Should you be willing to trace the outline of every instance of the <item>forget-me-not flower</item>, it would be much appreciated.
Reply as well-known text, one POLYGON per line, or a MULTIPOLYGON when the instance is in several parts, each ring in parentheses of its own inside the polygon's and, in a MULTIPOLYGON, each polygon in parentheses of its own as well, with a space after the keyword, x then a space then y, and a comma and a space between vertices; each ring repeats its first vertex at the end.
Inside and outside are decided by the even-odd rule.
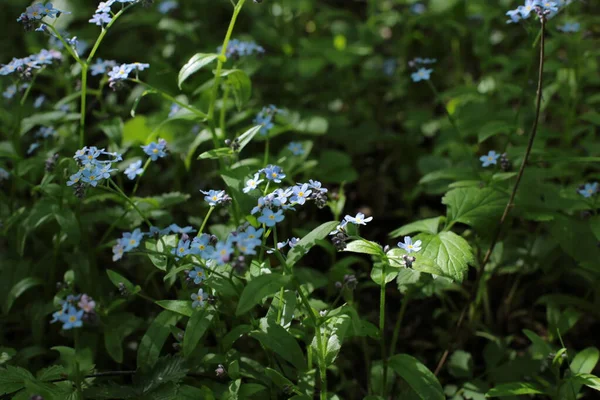
POLYGON ((290 142, 288 146, 288 151, 289 149, 292 153, 292 154, 297 156, 302 155, 306 152, 305 151, 302 145, 302 143, 298 142, 290 142))
POLYGON ((60 321, 64 323, 62 329, 66 330, 70 330, 70 329, 82 327, 83 323, 82 318, 84 310, 77 310, 74 306, 69 306, 66 313, 63 313, 60 317, 60 321))
POLYGON ((164 139, 161 139, 157 142, 152 142, 145 146, 141 146, 144 152, 149 155, 152 161, 156 161, 158 158, 162 158, 167 155, 166 151, 166 147, 167 143, 164 139))
POLYGON ((492 150, 487 153, 489 154, 480 157, 480 161, 482 162, 482 167, 487 167, 491 165, 496 165, 497 161, 500 156, 500 154, 498 154, 494 151, 492 150))
POLYGON ((424 80, 429 80, 433 69, 429 69, 421 67, 415 72, 411 74, 411 78, 414 82, 418 82, 424 80))
POLYGON ((188 273, 188 278, 192 280, 196 284, 201 284, 203 280, 207 279, 206 278, 206 275, 204 269, 200 267, 196 267, 188 273))
POLYGON ((293 194, 290 200, 297 203, 297 204, 301 205, 305 204, 306 200, 310 194, 313 192, 308 188, 308 184, 304 183, 306 184, 295 186, 293 189, 293 194))
POLYGON ((578 192, 581 195, 586 198, 589 198, 598 192, 598 186, 599 186, 598 182, 595 182, 591 183, 586 183, 583 188, 579 189, 578 192))
POLYGON ((351 223, 358 225, 365 225, 369 222, 373 220, 373 217, 371 217, 365 218, 364 214, 359 212, 355 217, 349 216, 351 215, 346 215, 344 219, 348 222, 351 223))
POLYGON ((283 210, 278 210, 280 211, 274 212, 268 208, 264 208, 262 211, 262 214, 258 219, 259 222, 266 225, 268 227, 272 227, 283 220, 285 218, 283 214, 283 210))
POLYGON ((283 172, 283 171, 280 166, 274 165, 268 165, 267 167, 262 170, 260 170, 264 172, 266 178, 275 182, 276 183, 281 183, 281 180, 285 178, 286 176, 283 172))
POLYGON ((130 164, 124 172, 126 175, 130 180, 134 180, 137 176, 142 174, 143 172, 142 163, 141 159, 130 164))
POLYGON ((404 242, 399 242, 397 245, 408 253, 415 252, 417 252, 421 250, 422 241, 421 240, 417 240, 417 241, 413 243, 412 239, 409 235, 404 237, 404 242))
POLYGON ((229 200, 230 199, 226 194, 224 190, 219 191, 213 190, 205 191, 201 190, 199 191, 205 195, 204 199, 207 203, 208 201, 209 206, 213 207, 224 202, 229 200))
POLYGON ((197 293, 198 294, 195 293, 191 295, 192 301, 193 299, 192 307, 195 308, 203 307, 205 302, 205 296, 202 288, 200 288, 197 293))
POLYGON ((243 193, 247 193, 257 188, 259 184, 263 182, 263 180, 259 178, 259 173, 256 173, 253 178, 252 178, 247 181, 246 180, 246 185, 243 189, 243 193))

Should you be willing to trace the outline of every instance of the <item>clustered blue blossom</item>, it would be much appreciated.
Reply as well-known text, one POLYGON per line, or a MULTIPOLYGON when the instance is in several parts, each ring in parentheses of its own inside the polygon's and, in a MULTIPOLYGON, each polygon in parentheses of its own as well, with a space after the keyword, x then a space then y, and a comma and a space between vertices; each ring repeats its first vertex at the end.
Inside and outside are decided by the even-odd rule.
POLYGON ((273 118, 276 114, 282 113, 282 110, 278 109, 275 105, 270 105, 263 108, 257 115, 253 121, 257 125, 262 125, 259 132, 262 136, 266 136, 270 130, 274 127, 273 118))
POLYGON ((127 232, 123 233, 122 238, 118 239, 116 244, 112 247, 113 255, 113 262, 121 259, 124 253, 128 252, 138 247, 142 240, 145 235, 149 235, 152 233, 142 233, 140 229, 138 228, 131 232, 127 232))
POLYGON ((136 79, 137 77, 137 73, 146 69, 150 67, 150 65, 146 63, 140 63, 136 62, 136 63, 118 65, 113 67, 111 71, 108 72, 109 82, 123 81, 129 78, 129 76, 134 70, 136 73, 136 79))
POLYGON ((6 76, 16 72, 22 72, 27 70, 38 69, 46 65, 52 65, 56 61, 60 61, 64 58, 61 53, 55 50, 42 49, 39 53, 30 55, 30 56, 23 58, 13 58, 9 64, 3 65, 0 69, 0 75, 6 76))
POLYGON ((57 132, 55 128, 51 126, 43 126, 45 127, 40 127, 40 129, 36 132, 35 136, 37 137, 46 139, 49 138, 56 136, 57 132))
POLYGON ((89 185, 95 187, 104 179, 110 178, 110 173, 117 170, 112 168, 112 163, 122 161, 122 156, 115 152, 108 152, 103 149, 99 149, 93 146, 89 148, 86 146, 76 152, 73 158, 77 160, 80 166, 79 171, 71 176, 66 185, 71 186, 77 184, 78 186, 84 183, 89 185), (111 158, 104 160, 98 159, 103 155, 111 158))
MULTIPOLYGON (((261 54, 265 53, 264 48, 254 42, 245 41, 241 41, 237 39, 230 40, 225 54, 227 58, 233 57, 237 58, 238 57, 248 56, 254 54, 261 54)), ((217 53, 221 53, 222 49, 222 45, 217 48, 217 53)))
POLYGON ((167 141, 160 138, 158 142, 151 142, 149 145, 141 146, 144 152, 150 157, 152 161, 156 161, 159 158, 163 158, 167 155, 166 151, 167 141))
POLYGON ((34 27, 33 24, 38 22, 45 17, 54 18, 58 18, 62 14, 71 14, 68 12, 54 8, 52 3, 49 2, 45 3, 37 3, 27 7, 25 12, 20 14, 16 21, 23 24, 26 30, 33 30, 34 27))
POLYGON ((18 90, 16 85, 14 84, 12 84, 7 87, 3 93, 3 97, 7 99, 12 99, 16 94, 18 90))
POLYGON ((97 8, 95 13, 89 21, 89 22, 99 26, 104 26, 112 21, 112 14, 111 6, 116 3, 122 3, 120 4, 129 3, 136 3, 140 0, 108 0, 104 2, 100 2, 97 8))
POLYGON ((517 23, 522 20, 527 19, 533 14, 546 18, 551 18, 557 14, 561 8, 571 3, 571 0, 554 1, 548 0, 525 0, 525 3, 515 9, 507 11, 506 14, 509 18, 506 23, 517 23))
POLYGON ((480 157, 480 161, 482 162, 482 167, 487 167, 491 165, 496 165, 498 160, 500 156, 501 155, 495 152, 496 151, 490 150, 487 155, 484 155, 480 157))
POLYGON ((304 155, 305 153, 305 151, 302 145, 302 143, 298 142, 290 142, 288 145, 288 151, 289 149, 292 153, 292 154, 297 156, 304 155))
POLYGON ((586 198, 589 198, 598 193, 599 186, 598 182, 593 182, 591 183, 587 183, 583 185, 584 186, 577 190, 579 194, 586 198))
POLYGON ((97 59, 96 59, 95 63, 90 66, 90 72, 92 76, 103 75, 117 66, 117 65, 116 61, 112 60, 104 60, 100 58, 99 58, 97 59))
POLYGON ((29 147, 26 153, 29 155, 33 154, 40 146, 41 145, 37 142, 33 142, 29 147))
POLYGON ((416 3, 412 5, 410 9, 413 14, 420 15, 426 12, 426 7, 424 4, 420 3, 416 3))
POLYGON ((59 322, 63 324, 62 329, 64 330, 68 330, 82 327, 84 320, 93 320, 95 314, 96 302, 91 297, 86 294, 80 295, 68 295, 66 299, 60 301, 61 308, 52 314, 53 318, 49 323, 54 323, 59 322))

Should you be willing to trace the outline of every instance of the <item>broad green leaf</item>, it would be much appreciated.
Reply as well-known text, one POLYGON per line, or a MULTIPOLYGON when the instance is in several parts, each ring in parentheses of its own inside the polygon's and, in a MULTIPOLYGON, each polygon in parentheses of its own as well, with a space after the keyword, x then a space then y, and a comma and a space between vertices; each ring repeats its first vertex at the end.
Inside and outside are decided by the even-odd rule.
POLYGON ((217 159, 222 158, 233 155, 234 153, 231 147, 223 147, 211 150, 201 153, 198 157, 198 159, 217 159))
POLYGON ((369 254, 379 256, 383 256, 384 254, 382 249, 380 245, 374 242, 368 241, 363 239, 359 239, 348 243, 344 251, 358 253, 369 254))
POLYGON ((486 397, 498 397, 516 395, 539 394, 546 394, 543 389, 538 387, 531 383, 521 382, 517 382, 513 383, 502 384, 497 386, 491 389, 486 393, 486 397))
POLYGON ((166 340, 171 333, 170 328, 175 325, 180 318, 178 314, 168 311, 163 311, 156 317, 142 338, 137 353, 137 364, 138 368, 146 366, 153 366, 159 358, 160 352, 166 340))
POLYGON ((595 367, 599 360, 600 356, 599 350, 595 347, 589 347, 576 354, 571 362, 570 367, 571 372, 574 374, 591 373, 595 367))
POLYGON ((600 241, 600 215, 597 215, 590 218, 590 226, 593 233, 597 240, 600 241))
POLYGON ((338 355, 342 345, 339 337, 335 334, 331 334, 327 340, 325 352, 325 362, 328 367, 333 364, 338 355))
POLYGON ((242 325, 238 325, 231 329, 223 338, 221 342, 222 346, 226 351, 230 349, 233 345, 236 340, 247 334, 252 331, 252 326, 243 324, 242 325))
POLYGON ((249 129, 241 135, 238 138, 238 147, 239 145, 238 151, 242 151, 244 147, 250 143, 250 142, 260 130, 262 127, 262 125, 258 125, 249 129))
POLYGON ((181 315, 185 316, 190 317, 194 314, 194 310, 192 307, 192 302, 185 300, 160 300, 155 302, 158 305, 162 307, 167 310, 172 311, 181 315))
POLYGON ((28 117, 23 118, 21 122, 20 134, 23 135, 32 129, 36 126, 49 126, 54 125, 62 121, 76 121, 80 118, 78 113, 70 113, 66 114, 62 111, 49 111, 51 112, 37 113, 32 115, 28 117))
POLYGON ((295 338, 291 334, 278 324, 273 323, 268 325, 266 331, 251 331, 250 336, 260 341, 262 345, 270 349, 287 361, 294 365, 298 370, 303 371, 306 367, 306 363, 303 352, 295 338))
POLYGON ((213 313, 205 308, 201 310, 196 310, 189 319, 186 327, 183 342, 183 352, 185 357, 189 357, 195 349, 202 337, 211 325, 214 317, 213 313))
POLYGON ((243 106, 247 103, 251 96, 252 85, 250 79, 246 73, 242 70, 237 69, 235 70, 230 70, 222 72, 222 76, 226 76, 226 82, 232 89, 235 102, 237 108, 240 112, 243 106))
POLYGON ((578 374, 569 379, 573 381, 576 383, 583 385, 585 385, 597 391, 600 391, 600 378, 594 375, 590 374, 578 374))
POLYGON ((490 138, 502 133, 506 135, 513 131, 515 129, 514 124, 508 122, 502 121, 491 121, 479 128, 478 137, 478 142, 481 143, 490 138))
POLYGON ((183 82, 189 78, 193 74, 205 66, 209 64, 218 58, 218 54, 208 53, 197 53, 188 60, 188 62, 180 69, 178 77, 178 85, 181 90, 183 82))
POLYGON ((140 115, 133 118, 129 120, 123 125, 122 142, 123 146, 132 146, 138 144, 145 144, 147 139, 151 135, 151 130, 148 126, 146 117, 140 115))
POLYGON ((444 221, 446 217, 440 216, 433 218, 425 219, 413 222, 403 226, 391 232, 389 235, 390 238, 394 238, 401 237, 409 235, 413 233, 422 233, 420 232, 436 234, 438 233, 439 224, 444 221))
POLYGON ((445 276, 459 282, 463 280, 467 272, 469 264, 473 264, 475 260, 469 243, 463 238, 452 232, 442 232, 436 235, 428 234, 421 234, 415 237, 414 240, 422 240, 422 249, 417 253, 417 257, 420 256, 431 260, 443 271, 445 276))
MULTIPOLYGON (((165 253, 169 251, 168 249, 169 247, 174 248, 177 244, 177 235, 167 235, 169 236, 164 236, 157 240, 146 240, 144 244, 146 248, 151 251, 161 253, 165 253)), ((152 263, 159 269, 166 272, 168 263, 168 259, 167 255, 150 254, 149 252, 148 256, 152 263)))
POLYGON ((551 346, 533 331, 524 328, 523 332, 529 339, 532 343, 531 349, 532 355, 535 359, 544 359, 553 351, 551 346))
POLYGON ((211 140, 212 136, 211 132, 207 128, 198 133, 195 138, 191 145, 189 145, 186 157, 184 161, 185 167, 189 171, 193 157, 196 151, 201 144, 210 140, 211 140))
POLYGON ((370 274, 371 279, 378 285, 382 285, 384 278, 386 284, 392 281, 397 277, 398 273, 398 269, 389 266, 382 262, 378 262, 374 264, 370 274), (384 267, 385 269, 385 278, 384 275, 384 267))
POLYGON ((295 387, 294 383, 285 377, 279 372, 273 369, 267 367, 264 371, 265 375, 278 387, 280 388, 284 388, 288 387, 293 388, 295 387))
POLYGON ((236 312, 237 317, 249 311, 264 298, 268 296, 273 295, 280 289, 288 284, 292 279, 292 275, 269 274, 265 274, 252 279, 244 289, 241 295, 236 312))
POLYGON ((10 291, 6 297, 4 304, 3 309, 4 314, 8 314, 15 300, 28 290, 36 286, 44 285, 44 283, 41 279, 34 277, 28 277, 21 280, 12 287, 10 291))
POLYGON ((487 231, 491 233, 497 224, 500 217, 506 205, 507 199, 506 195, 501 192, 488 188, 481 189, 473 187, 454 189, 446 193, 441 202, 448 206, 447 215, 448 224, 447 229, 457 222, 463 223, 473 227, 482 233, 487 231))
POLYGON ((8 365, 6 368, 0 368, 0 395, 9 394, 17 391, 21 389, 25 386, 25 382, 29 380, 34 379, 33 375, 28 371, 22 368, 8 365))
POLYGON ((401 354, 393 356, 389 360, 389 365, 402 379, 406 381, 411 388, 424 400, 445 400, 445 396, 441 385, 435 375, 424 365, 415 358, 405 354, 401 354))
POLYGON ((326 237, 336 228, 339 223, 334 221, 323 224, 316 228, 300 240, 288 253, 287 262, 288 266, 292 267, 315 245, 317 241, 326 237))

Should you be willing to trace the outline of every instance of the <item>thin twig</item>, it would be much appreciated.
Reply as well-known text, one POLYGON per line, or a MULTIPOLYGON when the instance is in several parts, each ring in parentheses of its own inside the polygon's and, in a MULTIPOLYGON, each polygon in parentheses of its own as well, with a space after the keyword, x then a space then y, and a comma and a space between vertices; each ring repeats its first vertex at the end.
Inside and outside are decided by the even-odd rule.
MULTIPOLYGON (((504 222, 505 222, 510 211, 514 204, 513 203, 523 175, 536 137, 541 107, 543 78, 545 51, 545 33, 546 21, 545 17, 541 17, 541 27, 540 56, 537 87, 536 106, 536 113, 525 154, 516 178, 516 181, 508 202, 501 217, 488 250, 486 253, 478 271, 478 276, 468 299, 473 299, 473 292, 477 289, 484 274, 482 272, 489 260, 500 236, 504 222)), ((459 331, 465 318, 466 312, 470 304, 470 300, 463 308, 458 320, 453 337, 456 338, 459 331)), ((450 349, 448 347, 444 352, 438 363, 434 373, 438 375, 445 363, 449 354, 450 349)))

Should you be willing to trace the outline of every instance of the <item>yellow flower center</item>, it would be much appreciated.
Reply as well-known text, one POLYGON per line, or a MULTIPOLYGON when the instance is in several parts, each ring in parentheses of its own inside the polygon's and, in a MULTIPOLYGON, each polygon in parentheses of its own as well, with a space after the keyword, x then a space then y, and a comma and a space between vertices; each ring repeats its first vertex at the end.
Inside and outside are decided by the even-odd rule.
POLYGON ((277 173, 273 172, 275 173, 272 173, 272 177, 277 177, 277 173))
POLYGON ((276 218, 275 217, 274 215, 270 215, 269 218, 270 219, 272 220, 276 218))
POLYGON ((179 250, 180 253, 182 253, 186 250, 182 247, 180 247, 179 250))
POLYGON ((299 198, 300 197, 304 197, 304 191, 303 193, 302 191, 298 193, 299 198))
POLYGON ((201 243, 198 247, 199 250, 203 251, 205 248, 206 247, 202 244, 201 243))
POLYGON ((136 241, 135 239, 131 239, 130 242, 131 245, 133 245, 137 242, 136 241))
POLYGON ((70 322, 73 323, 77 320, 76 316, 70 316, 69 319, 70 322))
POLYGON ((158 149, 154 148, 156 149, 154 149, 151 151, 155 154, 158 153, 158 149))

